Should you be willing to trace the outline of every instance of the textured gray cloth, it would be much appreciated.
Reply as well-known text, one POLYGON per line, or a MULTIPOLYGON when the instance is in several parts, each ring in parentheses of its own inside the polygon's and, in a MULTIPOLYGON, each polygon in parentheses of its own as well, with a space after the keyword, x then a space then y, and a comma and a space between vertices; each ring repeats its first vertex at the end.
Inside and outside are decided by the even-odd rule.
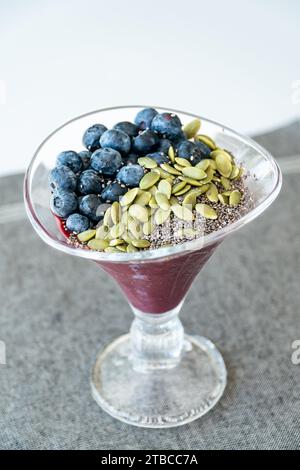
MULTIPOLYGON (((100 409, 90 395, 89 374, 96 352, 107 342, 128 330, 132 316, 116 286, 96 265, 55 251, 42 242, 25 219, 0 225, 2 242, 0 257, 0 338, 7 343, 7 365, 0 365, 0 449, 275 449, 300 449, 300 366, 293 365, 291 343, 300 337, 300 300, 299 277, 300 255, 299 233, 300 229, 299 174, 286 176, 279 199, 257 220, 224 241, 198 277, 187 298, 182 311, 182 320, 187 332, 201 334, 213 340, 222 352, 228 369, 228 384, 220 403, 203 418, 183 427, 164 430, 141 429, 124 424, 112 418, 100 409)), ((0 179, 0 205, 20 198, 21 176, 0 179)))

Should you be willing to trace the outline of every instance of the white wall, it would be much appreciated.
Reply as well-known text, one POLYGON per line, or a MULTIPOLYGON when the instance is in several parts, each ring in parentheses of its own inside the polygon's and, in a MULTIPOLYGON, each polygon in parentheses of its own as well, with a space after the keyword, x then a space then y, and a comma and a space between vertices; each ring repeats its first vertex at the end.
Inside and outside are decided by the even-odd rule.
POLYGON ((280 125, 300 115, 300 95, 292 86, 300 87, 296 80, 300 80, 300 1, 293 0, 212 0, 208 2, 196 0, 155 0, 144 2, 140 0, 11 0, 0 5, 0 174, 23 170, 40 142, 48 133, 69 118, 93 109, 116 104, 154 104, 173 107, 208 116, 244 132, 254 132, 280 125))

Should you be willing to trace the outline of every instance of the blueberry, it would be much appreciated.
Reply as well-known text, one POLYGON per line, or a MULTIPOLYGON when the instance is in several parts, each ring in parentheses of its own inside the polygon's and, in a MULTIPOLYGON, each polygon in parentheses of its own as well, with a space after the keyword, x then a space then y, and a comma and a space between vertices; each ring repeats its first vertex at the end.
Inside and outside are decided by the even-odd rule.
POLYGON ((158 144, 159 140, 158 135, 153 132, 147 129, 141 133, 136 137, 133 140, 132 148, 133 152, 137 153, 138 154, 145 155, 150 152, 155 150, 158 144))
POLYGON ((90 221, 87 217, 77 213, 73 213, 68 217, 66 221, 66 225, 67 229, 71 232, 80 233, 85 231, 89 229, 90 227, 90 221))
POLYGON ((92 154, 91 152, 86 150, 87 151, 82 151, 78 153, 81 158, 83 166, 83 170, 86 170, 90 165, 90 159, 92 154))
POLYGON ((102 200, 99 195, 93 194, 88 194, 90 195, 85 195, 80 201, 79 207, 80 213, 92 220, 95 223, 99 222, 103 217, 104 214, 103 209, 103 204, 102 200))
POLYGON ((151 130, 156 132, 165 137, 173 141, 177 141, 185 137, 182 130, 182 125, 180 120, 177 115, 170 113, 162 113, 156 115, 153 120, 151 124, 151 130))
POLYGON ((126 155, 126 159, 124 159, 126 164, 136 164, 139 157, 137 157, 139 156, 133 153, 130 153, 130 155, 129 153, 127 157, 126 155))
POLYGON ((115 150, 123 154, 127 154, 129 152, 131 145, 131 141, 129 136, 124 132, 120 130, 115 129, 111 129, 104 132, 100 139, 100 144, 102 148, 110 148, 115 150))
POLYGON ((85 147, 92 152, 100 148, 100 138, 102 135, 107 129, 104 125, 100 124, 94 124, 94 125, 88 128, 85 132, 82 140, 85 147))
POLYGON ((79 178, 78 185, 78 189, 80 193, 85 195, 88 194, 97 194, 101 193, 102 189, 103 177, 98 173, 91 169, 89 169, 82 172, 79 178))
POLYGON ((197 163, 203 158, 201 152, 198 148, 195 143, 191 142, 192 141, 185 140, 178 145, 177 149, 177 153, 178 157, 190 160, 195 164, 197 163))
POLYGON ((74 192, 61 189, 57 189, 51 196, 50 205, 52 212, 58 216, 64 218, 68 217, 71 214, 75 212, 78 206, 78 202, 76 194, 74 192))
POLYGON ((72 191, 76 190, 77 180, 76 176, 70 168, 64 165, 60 166, 55 168, 51 170, 49 177, 49 185, 53 190, 58 189, 62 189, 72 191))
POLYGON ((132 165, 127 165, 122 167, 119 171, 116 176, 117 180, 126 185, 131 187, 135 187, 138 186, 141 179, 144 175, 144 171, 142 167, 140 165, 136 164, 130 164, 132 165))
POLYGON ((64 165, 68 166, 74 173, 81 171, 83 166, 81 158, 76 152, 72 151, 62 151, 57 157, 56 162, 57 166, 64 165))
POLYGON ((144 130, 150 128, 153 118, 159 113, 153 108, 145 108, 140 111, 137 114, 134 121, 136 125, 140 130, 144 130))
POLYGON ((104 148, 95 151, 92 155, 91 160, 91 166, 94 170, 98 171, 104 175, 109 176, 113 176, 118 170, 122 165, 123 162, 120 154, 118 151, 111 148, 104 148))
POLYGON ((210 157, 211 149, 204 143, 200 141, 196 141, 195 144, 200 151, 202 155, 203 158, 208 158, 210 157))
POLYGON ((113 126, 114 129, 120 130, 124 132, 130 137, 135 137, 138 133, 138 129, 136 125, 130 122, 126 121, 123 121, 118 123, 113 126))
POLYGON ((167 154, 169 149, 172 144, 170 140, 165 138, 161 138, 163 139, 160 139, 157 150, 166 154, 167 154))
POLYGON ((127 188, 121 186, 119 183, 115 182, 115 183, 108 184, 101 194, 101 199, 102 197, 103 201, 110 202, 114 202, 119 200, 120 196, 124 195, 127 191, 127 188))
POLYGON ((158 165, 169 162, 169 157, 168 159, 167 155, 162 152, 155 152, 153 153, 147 154, 147 157, 151 158, 156 161, 158 165))

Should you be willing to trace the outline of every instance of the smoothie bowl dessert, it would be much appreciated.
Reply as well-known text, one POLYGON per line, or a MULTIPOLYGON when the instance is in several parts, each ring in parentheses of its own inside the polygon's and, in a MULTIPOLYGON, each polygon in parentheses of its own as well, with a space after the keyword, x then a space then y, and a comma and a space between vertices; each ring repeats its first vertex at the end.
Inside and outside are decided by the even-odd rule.
POLYGON ((95 111, 71 120, 52 133, 38 148, 26 174, 24 189, 26 209, 31 223, 43 240, 51 246, 66 253, 94 261, 115 280, 125 295, 135 316, 129 334, 122 336, 100 351, 92 373, 92 394, 99 405, 114 417, 131 424, 147 427, 168 427, 181 425, 200 417, 212 408, 222 396, 226 383, 226 370, 222 357, 211 341, 199 336, 185 335, 178 315, 192 282, 223 239, 261 214, 278 195, 281 185, 280 170, 271 155, 252 140, 208 119, 179 111, 156 107, 126 106, 95 111))

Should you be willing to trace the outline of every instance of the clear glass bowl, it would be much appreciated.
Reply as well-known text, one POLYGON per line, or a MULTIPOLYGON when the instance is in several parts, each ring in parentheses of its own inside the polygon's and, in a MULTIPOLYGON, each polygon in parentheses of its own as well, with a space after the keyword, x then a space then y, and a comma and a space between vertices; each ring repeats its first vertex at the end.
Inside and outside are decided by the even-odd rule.
POLYGON ((254 207, 236 222, 201 238, 174 246, 134 253, 108 253, 85 250, 71 246, 59 228, 49 208, 50 191, 48 184, 49 170, 54 167, 57 154, 63 150, 72 149, 78 151, 82 149, 82 136, 85 129, 96 123, 102 123, 109 127, 119 121, 132 120, 141 106, 124 106, 94 111, 69 121, 49 135, 38 148, 25 176, 24 192, 27 214, 34 228, 42 239, 52 247, 69 254, 89 259, 95 262, 117 281, 129 302, 135 316, 130 333, 116 340, 99 353, 92 374, 92 393, 98 404, 114 417, 131 424, 147 427, 168 427, 181 425, 200 417, 213 407, 220 398, 226 385, 226 369, 221 355, 210 341, 202 337, 185 335, 178 315, 188 290, 196 276, 224 237, 256 218, 274 201, 281 188, 281 173, 277 164, 268 152, 248 137, 243 136, 222 125, 201 117, 179 111, 155 107, 161 112, 167 111, 176 113, 184 124, 197 116, 202 120, 201 133, 211 136, 219 147, 223 147, 232 152, 237 162, 246 168, 248 175, 247 184, 254 197, 254 207))

